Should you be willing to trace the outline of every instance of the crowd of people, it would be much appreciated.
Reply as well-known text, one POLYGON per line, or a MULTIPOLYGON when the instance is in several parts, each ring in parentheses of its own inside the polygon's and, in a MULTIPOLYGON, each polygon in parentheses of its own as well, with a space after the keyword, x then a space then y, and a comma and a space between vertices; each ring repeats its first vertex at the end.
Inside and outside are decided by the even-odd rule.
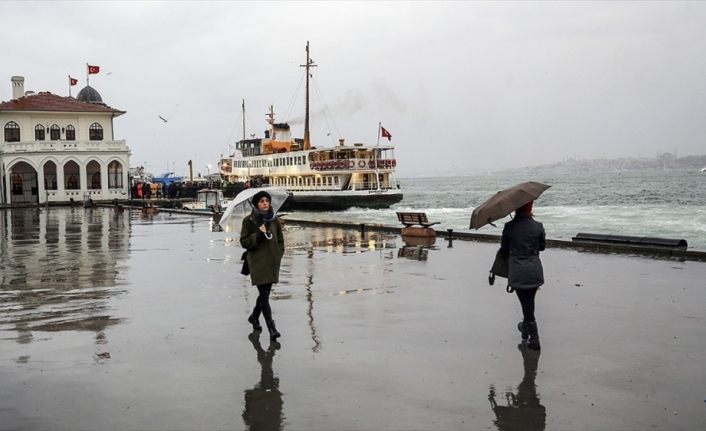
POLYGON ((218 183, 202 182, 197 183, 185 182, 174 182, 167 184, 158 182, 140 181, 135 181, 131 188, 131 198, 134 199, 170 199, 195 198, 198 191, 205 188, 215 188, 220 189, 222 184, 218 183))

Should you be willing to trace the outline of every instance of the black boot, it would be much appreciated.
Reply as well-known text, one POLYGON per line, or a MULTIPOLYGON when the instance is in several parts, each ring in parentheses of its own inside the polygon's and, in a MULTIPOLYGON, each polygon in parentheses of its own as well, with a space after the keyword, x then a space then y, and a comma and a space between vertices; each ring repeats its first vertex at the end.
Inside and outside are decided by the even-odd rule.
POLYGON ((537 326, 536 322, 527 322, 526 324, 529 334, 529 340, 527 344, 527 348, 535 350, 540 350, 540 343, 537 326))
POLYGON ((277 331, 277 330, 275 326, 275 322, 272 320, 266 322, 270 336, 270 340, 274 341, 282 335, 277 331))
POLYGON ((261 331, 262 329, 261 325, 259 323, 259 317, 256 317, 254 313, 248 317, 248 322, 252 324, 253 328, 253 331, 261 331))
POLYGON ((518 323, 517 327, 518 329, 521 333, 521 337, 523 341, 526 341, 529 337, 529 333, 527 325, 527 322, 522 321, 518 323))

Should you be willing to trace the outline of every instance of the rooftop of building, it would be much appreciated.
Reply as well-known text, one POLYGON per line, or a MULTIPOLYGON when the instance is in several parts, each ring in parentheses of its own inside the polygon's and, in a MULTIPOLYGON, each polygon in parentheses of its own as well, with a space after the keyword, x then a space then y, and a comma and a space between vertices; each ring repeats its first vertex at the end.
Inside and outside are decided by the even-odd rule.
POLYGON ((113 113, 116 117, 126 112, 111 107, 102 102, 101 98, 97 91, 88 85, 79 94, 80 99, 84 93, 82 100, 70 97, 56 95, 50 92, 40 92, 36 94, 28 95, 8 101, 0 102, 0 111, 42 111, 75 112, 88 112, 113 113))

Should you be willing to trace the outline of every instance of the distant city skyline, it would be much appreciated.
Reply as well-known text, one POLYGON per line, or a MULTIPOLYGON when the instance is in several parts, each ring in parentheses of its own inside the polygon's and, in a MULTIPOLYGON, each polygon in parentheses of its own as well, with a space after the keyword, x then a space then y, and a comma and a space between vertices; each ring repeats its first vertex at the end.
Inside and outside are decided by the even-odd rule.
POLYGON ((173 169, 178 175, 188 172, 188 160, 193 160, 195 173, 215 172, 219 160, 242 135, 241 102, 246 101, 246 136, 262 136, 266 127, 265 114, 273 104, 277 121, 289 121, 297 138, 303 135, 304 96, 301 86, 305 42, 311 42, 311 55, 318 66, 313 72, 312 105, 312 144, 332 147, 339 139, 375 144, 379 121, 392 135, 400 176, 446 172, 457 174, 492 171, 558 162, 567 157, 587 159, 654 155, 675 151, 681 156, 702 154, 706 132, 706 55, 706 3, 696 2, 375 2, 318 3, 176 2, 25 3, 1 2, 0 23, 6 44, 6 60, 0 64, 0 101, 12 99, 10 76, 25 76, 25 89, 68 96, 70 76, 80 82, 71 90, 74 95, 86 84, 87 64, 101 68, 89 81, 109 106, 128 112, 115 121, 116 139, 125 139, 131 150, 131 166, 145 165, 154 174, 173 169), (27 35, 28 22, 39 33, 27 35))

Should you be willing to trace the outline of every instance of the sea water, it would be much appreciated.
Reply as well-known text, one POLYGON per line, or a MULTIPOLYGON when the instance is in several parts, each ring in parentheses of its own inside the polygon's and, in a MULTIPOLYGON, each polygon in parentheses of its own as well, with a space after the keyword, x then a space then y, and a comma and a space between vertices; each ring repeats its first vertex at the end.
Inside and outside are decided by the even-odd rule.
MULTIPOLYGON (((472 210, 498 191, 524 181, 538 181, 552 186, 534 203, 534 217, 544 224, 548 238, 569 240, 579 232, 686 239, 690 249, 706 251, 706 174, 695 170, 659 170, 596 172, 562 172, 558 170, 536 170, 520 171, 469 176, 398 178, 405 199, 388 209, 353 208, 343 211, 292 211, 292 218, 328 221, 386 224, 393 225, 399 224, 395 212, 400 211, 425 211, 430 221, 438 221, 437 229, 453 229, 457 231, 469 231, 470 218, 472 210)), ((492 226, 488 225, 479 229, 478 233, 501 234, 503 224, 509 217, 492 226)))

